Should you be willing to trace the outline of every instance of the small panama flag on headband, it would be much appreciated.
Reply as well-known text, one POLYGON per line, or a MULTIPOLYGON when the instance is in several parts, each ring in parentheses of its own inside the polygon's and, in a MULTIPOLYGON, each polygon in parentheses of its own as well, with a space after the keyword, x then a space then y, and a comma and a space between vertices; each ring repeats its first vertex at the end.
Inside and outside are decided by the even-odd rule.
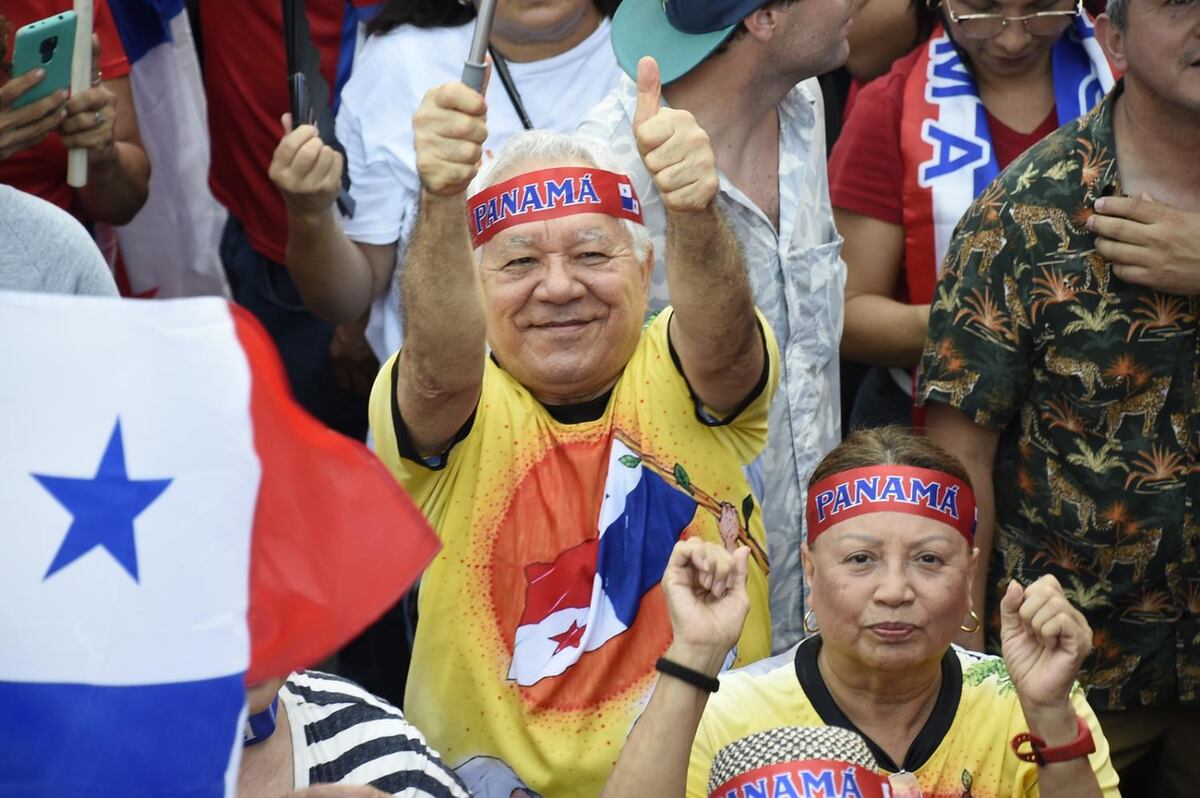
POLYGON ((529 222, 546 220, 579 213, 601 213, 642 224, 643 219, 637 194, 627 176, 591 167, 559 167, 528 172, 488 188, 472 196, 467 203, 469 224, 473 247, 478 248, 504 229, 529 222))
POLYGON ((902 512, 921 516, 944 523, 956 529, 969 543, 973 542, 976 520, 976 506, 973 492, 967 483, 946 472, 909 466, 881 465, 843 471, 824 478, 809 489, 807 505, 807 538, 810 545, 818 535, 836 524, 865 514, 881 512, 902 512))

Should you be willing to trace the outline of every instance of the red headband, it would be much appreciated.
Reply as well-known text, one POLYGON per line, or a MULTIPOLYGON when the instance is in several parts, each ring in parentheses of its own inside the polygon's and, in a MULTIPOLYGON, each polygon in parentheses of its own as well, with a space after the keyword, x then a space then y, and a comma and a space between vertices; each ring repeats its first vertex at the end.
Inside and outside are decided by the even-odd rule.
POLYGON ((760 767, 735 777, 710 792, 710 798, 749 798, 760 795, 779 796, 783 795, 804 796, 818 794, 829 796, 859 795, 863 798, 884 798, 891 795, 886 778, 868 768, 837 760, 814 759, 800 761, 786 762, 760 767))
POLYGON ((561 167, 528 172, 483 190, 467 199, 468 218, 473 248, 481 246, 502 230, 519 224, 556 218, 578 213, 601 213, 643 224, 639 200, 630 180, 627 176, 591 167, 561 167))
POLYGON ((820 534, 839 522, 870 513, 893 511, 918 515, 948 524, 960 532, 970 545, 973 541, 976 519, 975 496, 967 483, 945 472, 908 466, 880 465, 839 472, 826 478, 809 488, 807 505, 807 539, 810 545, 820 534))

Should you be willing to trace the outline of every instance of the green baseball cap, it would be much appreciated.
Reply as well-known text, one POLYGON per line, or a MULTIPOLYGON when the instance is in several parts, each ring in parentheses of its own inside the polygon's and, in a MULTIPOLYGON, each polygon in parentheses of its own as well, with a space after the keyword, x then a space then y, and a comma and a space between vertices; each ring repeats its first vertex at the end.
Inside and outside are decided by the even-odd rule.
POLYGON ((611 30, 612 43, 618 64, 631 78, 636 79, 638 61, 645 56, 652 56, 659 65, 662 84, 667 84, 681 77, 694 68, 728 38, 741 19, 763 5, 766 0, 622 0, 613 18, 611 30))

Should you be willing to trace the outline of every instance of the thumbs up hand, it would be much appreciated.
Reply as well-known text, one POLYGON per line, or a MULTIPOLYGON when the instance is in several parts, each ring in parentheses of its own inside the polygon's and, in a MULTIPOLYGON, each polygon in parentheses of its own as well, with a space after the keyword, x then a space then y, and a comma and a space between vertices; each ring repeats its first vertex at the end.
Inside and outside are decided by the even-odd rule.
POLYGON ((490 68, 485 74, 483 91, 477 92, 458 81, 439 86, 426 93, 413 117, 414 143, 418 175, 425 190, 434 195, 451 196, 463 192, 477 173, 487 135, 485 95, 490 68))
POLYGON ((712 204, 719 187, 715 158, 708 135, 699 125, 691 113, 684 110, 660 107, 661 88, 659 67, 652 57, 642 57, 638 65, 637 101, 633 124, 634 135, 645 166, 650 173, 668 211, 689 213, 707 210, 712 204))

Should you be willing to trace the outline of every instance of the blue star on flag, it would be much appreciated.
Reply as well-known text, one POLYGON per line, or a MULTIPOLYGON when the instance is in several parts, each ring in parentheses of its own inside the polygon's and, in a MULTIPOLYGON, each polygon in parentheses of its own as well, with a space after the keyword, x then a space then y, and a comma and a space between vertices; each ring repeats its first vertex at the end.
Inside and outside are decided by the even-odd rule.
POLYGON ((102 546, 129 574, 136 583, 139 579, 133 522, 171 483, 172 479, 132 480, 127 475, 120 421, 118 417, 94 478, 80 478, 31 474, 72 516, 73 520, 60 547, 42 580, 44 580, 97 547, 102 546))

